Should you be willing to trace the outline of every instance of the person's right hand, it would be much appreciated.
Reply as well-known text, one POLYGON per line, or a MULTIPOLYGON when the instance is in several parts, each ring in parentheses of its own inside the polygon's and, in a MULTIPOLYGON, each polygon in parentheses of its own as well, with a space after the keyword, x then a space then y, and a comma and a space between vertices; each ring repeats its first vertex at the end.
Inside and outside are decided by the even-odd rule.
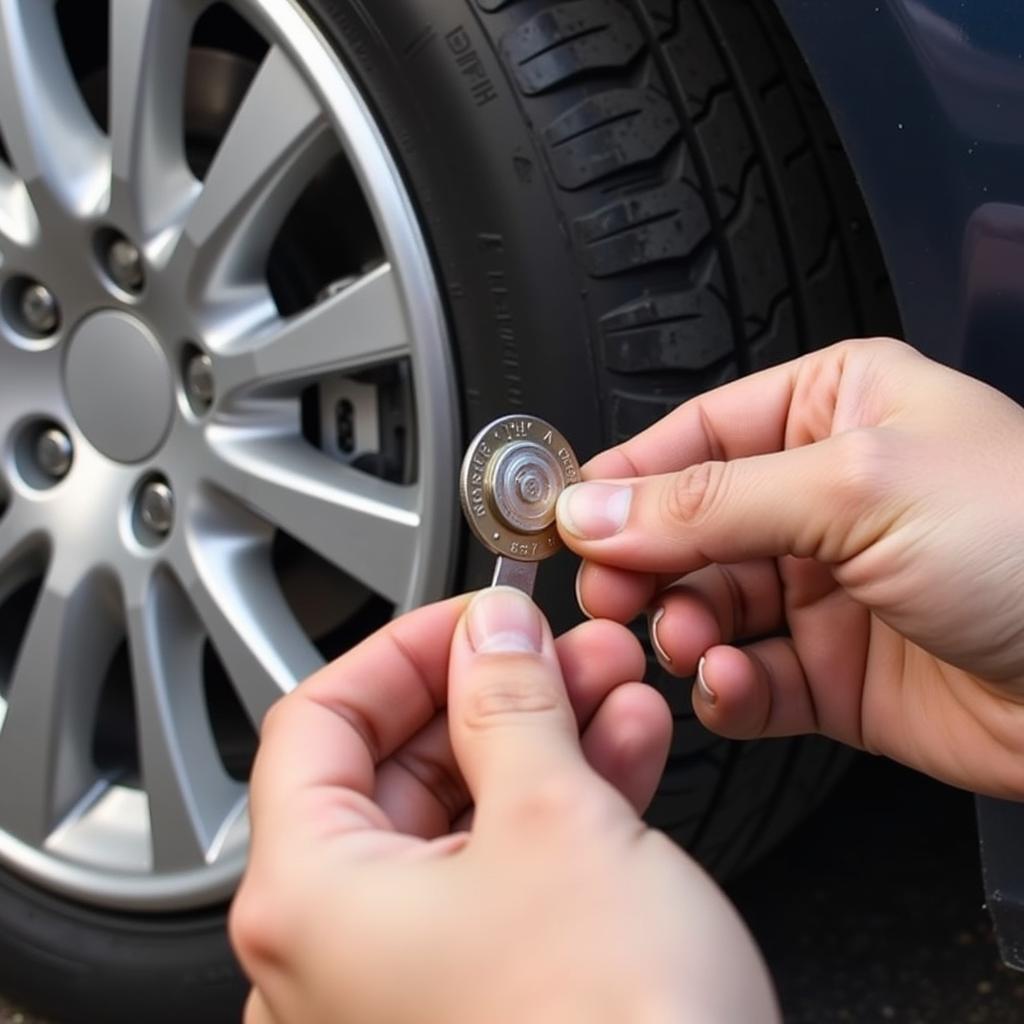
POLYGON ((1024 799, 1024 410, 993 389, 926 359, 900 342, 847 342, 725 386, 686 404, 642 434, 587 464, 584 483, 566 490, 558 506, 563 539, 585 559, 577 591, 588 614, 625 621, 650 609, 654 644, 666 669, 684 677, 700 666, 693 707, 709 729, 738 739, 819 731, 849 744, 882 753, 957 785, 998 796, 1024 799))
POLYGON ((249 866, 231 912, 231 937, 253 985, 245 1024, 603 1024, 777 1024, 779 1017, 770 981, 753 940, 720 890, 684 852, 638 817, 653 793, 669 744, 670 717, 661 696, 632 680, 644 664, 639 646, 627 631, 608 622, 583 625, 556 641, 539 609, 521 591, 501 586, 411 612, 394 620, 280 700, 265 718, 251 784, 252 841, 249 866))

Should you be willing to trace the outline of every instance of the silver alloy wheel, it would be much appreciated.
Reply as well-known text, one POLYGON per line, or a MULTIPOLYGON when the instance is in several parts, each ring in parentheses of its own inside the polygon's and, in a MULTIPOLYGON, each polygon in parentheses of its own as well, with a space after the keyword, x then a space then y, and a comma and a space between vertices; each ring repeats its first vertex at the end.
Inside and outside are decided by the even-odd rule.
POLYGON ((273 701, 324 660, 281 591, 273 556, 277 528, 399 611, 444 593, 454 540, 455 389, 441 305, 412 205, 374 120, 335 54, 293 0, 238 0, 233 5, 270 45, 202 181, 186 160, 181 104, 190 40, 204 0, 111 0, 109 135, 97 126, 71 73, 52 4, 33 0, 0 0, 0 605, 35 575, 43 580, 13 664, 0 667, 0 861, 50 889, 103 906, 149 911, 205 906, 228 897, 241 871, 248 837, 245 785, 225 769, 202 686, 204 651, 208 639, 249 717, 256 724, 273 701), (281 316, 265 274, 273 236, 310 180, 338 151, 345 154, 371 212, 385 257, 295 315, 281 316), (302 397, 325 380, 358 382, 364 370, 391 364, 409 366, 415 405, 414 472, 404 483, 384 478, 311 444, 303 431, 302 397), (98 703, 112 656, 125 637, 129 648, 140 778, 127 779, 97 763, 93 748, 98 703), (19 321, 20 296, 38 284, 54 297, 61 314, 48 334, 19 321), (66 433, 74 456, 63 477, 42 472, 34 454, 46 430, 66 433), (184 368, 203 354, 209 357, 210 404, 197 406, 184 368), (141 272, 125 242, 142 254, 141 272))

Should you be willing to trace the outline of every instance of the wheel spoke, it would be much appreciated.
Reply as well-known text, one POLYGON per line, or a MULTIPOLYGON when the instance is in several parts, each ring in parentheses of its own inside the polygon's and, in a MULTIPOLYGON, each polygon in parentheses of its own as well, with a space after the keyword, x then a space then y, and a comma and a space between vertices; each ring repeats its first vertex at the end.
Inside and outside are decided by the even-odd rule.
POLYGON ((19 514, 22 510, 20 502, 15 501, 0 517, 0 602, 5 601, 26 582, 39 574, 43 563, 42 555, 44 546, 42 533, 29 530, 19 514))
POLYGON ((216 536, 217 543, 196 543, 187 564, 175 564, 175 570, 254 727, 258 729, 268 708, 324 662, 296 621, 282 595, 271 568, 269 538, 259 542, 232 538, 225 516, 205 513, 216 521, 198 523, 196 536, 216 536))
POLYGON ((92 729, 98 692, 108 663, 122 630, 108 610, 112 604, 97 576, 88 577, 68 587, 62 586, 52 569, 42 588, 9 683, 7 709, 0 735, 0 803, 0 827, 31 843, 41 843, 98 778, 91 754, 92 729))
MULTIPOLYGON (((0 383, 3 392, 0 398, 0 445, 9 445, 16 439, 19 425, 24 419, 26 412, 25 394, 12 387, 6 388, 0 383)), ((0 345, 5 346, 2 356, 2 368, 0 368, 0 382, 31 380, 30 375, 32 371, 31 357, 42 353, 30 352, 8 343, 6 339, 0 338, 0 345)), ((8 493, 9 485, 6 475, 6 468, 0 462, 0 498, 8 493)))
POLYGON ((217 374, 218 384, 223 393, 287 381, 304 382, 329 370, 356 370, 408 356, 410 349, 402 302, 392 268, 385 264, 301 314, 287 320, 277 320, 274 328, 265 330, 255 337, 243 338, 218 360, 217 374))
POLYGON ((29 246, 36 238, 39 230, 38 221, 26 185, 7 167, 0 162, 0 238, 5 238, 20 246, 29 246))
POLYGON ((19 505, 13 502, 0 517, 0 581, 14 563, 20 560, 26 541, 24 525, 18 513, 19 505))
POLYGON ((189 213, 184 233, 187 244, 182 259, 193 260, 192 279, 201 288, 209 277, 216 283, 260 278, 264 274, 267 254, 277 230, 302 188, 336 146, 320 106, 294 66, 279 48, 271 48, 252 82, 216 154, 200 194, 189 213))
POLYGON ((200 187, 186 164, 184 147, 183 104, 188 47, 199 4, 194 0, 112 0, 110 16, 110 131, 112 151, 112 192, 126 191, 141 238, 148 237, 180 217, 200 187))
POLYGON ((0 128, 14 171, 25 182, 33 196, 41 186, 63 207, 81 212, 94 209, 105 195, 109 178, 109 145, 89 114, 74 81, 58 29, 54 4, 30 0, 0 0, 0 128))
POLYGON ((220 457, 211 482, 242 502, 273 526, 278 526, 332 564, 343 569, 370 588, 398 604, 404 603, 418 552, 418 488, 390 483, 328 458, 300 438, 259 434, 216 426, 209 435, 213 447, 220 457))
POLYGON ((213 858, 218 833, 244 795, 244 787, 229 778, 217 754, 202 689, 202 630, 185 596, 169 577, 158 573, 140 601, 128 603, 127 622, 134 685, 143 785, 148 795, 153 863, 155 870, 182 869, 204 864, 213 858))

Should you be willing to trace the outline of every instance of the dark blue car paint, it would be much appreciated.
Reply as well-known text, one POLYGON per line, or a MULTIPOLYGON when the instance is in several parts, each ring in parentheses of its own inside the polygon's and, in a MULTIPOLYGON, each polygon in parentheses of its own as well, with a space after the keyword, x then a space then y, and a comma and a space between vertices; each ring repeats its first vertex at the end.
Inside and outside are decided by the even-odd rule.
POLYGON ((1021 401, 1024 396, 1024 2, 1013 0, 776 0, 820 87, 867 200, 900 306, 906 337, 925 352, 992 382, 1021 401))
MULTIPOLYGON (((1011 0, 776 0, 805 56, 834 119, 872 215, 902 314, 905 336, 921 350, 990 382, 1024 402, 1024 1, 1011 0)), ((1024 968, 1024 804, 978 798, 979 824, 986 893, 1003 957, 1012 966, 1024 968)))

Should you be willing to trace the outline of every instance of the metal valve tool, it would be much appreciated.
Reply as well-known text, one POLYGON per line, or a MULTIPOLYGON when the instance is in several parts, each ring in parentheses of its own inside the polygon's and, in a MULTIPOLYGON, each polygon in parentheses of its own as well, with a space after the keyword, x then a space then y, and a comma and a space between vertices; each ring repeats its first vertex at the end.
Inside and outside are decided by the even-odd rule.
POLYGON ((555 507, 560 492, 580 479, 579 465, 574 452, 560 432, 542 419, 524 415, 508 415, 492 422, 477 435, 466 452, 460 475, 460 494, 464 514, 475 536, 498 557, 491 585, 511 585, 531 595, 535 584, 538 562, 556 553, 562 546, 555 522, 555 507))

